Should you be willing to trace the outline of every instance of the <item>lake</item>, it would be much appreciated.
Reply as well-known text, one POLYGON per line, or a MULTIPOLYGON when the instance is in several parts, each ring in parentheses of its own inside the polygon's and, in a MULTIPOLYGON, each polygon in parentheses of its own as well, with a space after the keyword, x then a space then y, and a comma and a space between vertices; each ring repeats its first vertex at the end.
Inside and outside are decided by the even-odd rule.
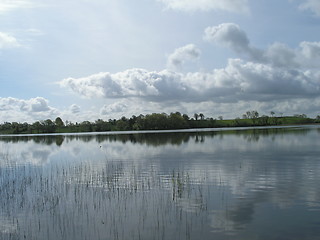
POLYGON ((226 239, 249 240, 253 239, 286 240, 320 239, 320 126, 294 126, 283 128, 235 129, 210 131, 152 132, 112 134, 92 134, 44 136, 0 136, 0 239, 66 239, 70 240, 129 239, 226 239))

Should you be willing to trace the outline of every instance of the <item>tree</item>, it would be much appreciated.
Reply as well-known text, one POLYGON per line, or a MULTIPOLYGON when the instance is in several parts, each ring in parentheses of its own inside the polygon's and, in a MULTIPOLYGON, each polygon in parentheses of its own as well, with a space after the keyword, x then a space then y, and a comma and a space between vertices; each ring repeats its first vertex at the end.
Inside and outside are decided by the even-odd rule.
POLYGON ((119 120, 118 120, 116 124, 116 126, 117 130, 121 131, 125 131, 129 130, 129 123, 127 119, 123 118, 119 120))
POLYGON ((92 130, 92 126, 91 122, 87 121, 84 121, 80 123, 80 131, 83 132, 91 132, 92 130))
POLYGON ((252 111, 252 118, 256 119, 257 118, 259 117, 259 113, 256 111, 252 111))
POLYGON ((189 117, 187 114, 183 114, 182 117, 187 121, 189 121, 190 118, 189 117))
POLYGON ((269 123, 269 117, 265 115, 263 115, 263 116, 259 118, 259 121, 260 125, 268 125, 269 123))
POLYGON ((171 129, 180 129, 185 128, 187 127, 187 123, 185 119, 180 115, 175 113, 171 113, 168 119, 169 121, 169 125, 171 129))
POLYGON ((199 115, 196 113, 194 115, 195 120, 198 120, 199 115))
POLYGON ((145 116, 141 114, 137 117, 136 116, 135 122, 132 127, 133 130, 143 130, 145 127, 145 116))
POLYGON ((234 125, 236 126, 240 126, 240 119, 238 116, 235 120, 234 118, 234 125))
POLYGON ((111 129, 109 123, 101 119, 97 119, 99 120, 96 120, 94 124, 94 128, 93 131, 101 132, 104 131, 110 131, 111 129))
POLYGON ((64 123, 60 117, 57 117, 55 120, 55 124, 57 127, 61 127, 65 126, 64 123))
POLYGON ((301 118, 307 118, 307 115, 305 114, 295 114, 294 117, 301 118))
POLYGON ((251 117, 253 124, 257 124, 256 123, 257 118, 259 118, 259 113, 258 112, 254 110, 255 111, 251 111, 251 117))
POLYGON ((54 133, 56 128, 56 126, 54 122, 50 119, 46 119, 48 120, 41 121, 41 127, 43 130, 43 132, 48 133, 54 133))
POLYGON ((272 117, 276 114, 274 113, 276 112, 272 111, 270 113, 272 117))
POLYGON ((223 120, 223 116, 219 116, 218 118, 219 120, 223 120))
MULTIPOLYGON (((143 123, 143 128, 149 130, 161 130, 168 129, 169 127, 169 122, 168 115, 164 113, 158 114, 160 113, 153 113, 145 116, 143 123)), ((175 113, 170 113, 173 114, 175 113)))
POLYGON ((200 113, 199 116, 201 120, 204 120, 204 114, 200 113))
POLYGON ((255 110, 251 111, 247 111, 244 115, 243 113, 243 118, 246 118, 244 117, 251 119, 255 119, 259 117, 259 113, 255 110))
POLYGON ((15 134, 19 133, 19 123, 17 122, 12 122, 12 126, 11 124, 13 131, 14 135, 15 134))
POLYGON ((133 115, 132 116, 129 120, 129 126, 130 130, 133 130, 133 127, 137 121, 137 116, 133 115))
POLYGON ((38 121, 37 121, 32 124, 32 128, 37 132, 35 133, 40 133, 41 125, 42 124, 38 121))

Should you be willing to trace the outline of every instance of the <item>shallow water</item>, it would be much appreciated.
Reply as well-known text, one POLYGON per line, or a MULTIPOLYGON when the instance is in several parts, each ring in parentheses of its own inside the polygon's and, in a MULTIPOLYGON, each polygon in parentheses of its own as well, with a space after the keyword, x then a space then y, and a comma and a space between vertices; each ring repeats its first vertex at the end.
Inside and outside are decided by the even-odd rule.
POLYGON ((316 126, 199 132, 140 133, 115 135, 88 135, 28 136, 0 137, 0 239, 200 239, 300 239, 320 239, 320 129, 316 126))

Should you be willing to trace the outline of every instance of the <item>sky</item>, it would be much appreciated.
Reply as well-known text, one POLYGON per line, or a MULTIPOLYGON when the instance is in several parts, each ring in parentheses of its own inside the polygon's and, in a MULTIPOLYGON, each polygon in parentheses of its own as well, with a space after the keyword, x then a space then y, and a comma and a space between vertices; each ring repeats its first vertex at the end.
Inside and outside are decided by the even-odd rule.
POLYGON ((247 111, 256 110, 262 115, 270 115, 271 111, 278 115, 305 114, 311 118, 320 114, 320 0, 314 0, 110 0, 0 0, 0 122, 31 122, 59 117, 74 122, 115 119, 142 114, 180 112, 192 116, 196 113, 202 113, 207 117, 217 118, 222 115, 224 119, 240 117, 247 111))

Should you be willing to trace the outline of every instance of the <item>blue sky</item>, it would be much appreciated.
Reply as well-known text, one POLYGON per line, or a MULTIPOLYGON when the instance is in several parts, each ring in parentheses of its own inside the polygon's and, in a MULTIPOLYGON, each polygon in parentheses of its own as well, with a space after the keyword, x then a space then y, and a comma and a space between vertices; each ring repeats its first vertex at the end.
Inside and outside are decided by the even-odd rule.
POLYGON ((206 117, 240 118, 247 110, 256 110, 261 114, 270 115, 270 111, 280 114, 288 115, 304 113, 313 118, 320 113, 320 0, 204 0, 200 1, 184 0, 54 0, 0 0, 0 121, 32 122, 60 116, 63 120, 76 121, 116 118, 155 112, 182 112, 192 116, 196 112, 202 112, 206 117))

